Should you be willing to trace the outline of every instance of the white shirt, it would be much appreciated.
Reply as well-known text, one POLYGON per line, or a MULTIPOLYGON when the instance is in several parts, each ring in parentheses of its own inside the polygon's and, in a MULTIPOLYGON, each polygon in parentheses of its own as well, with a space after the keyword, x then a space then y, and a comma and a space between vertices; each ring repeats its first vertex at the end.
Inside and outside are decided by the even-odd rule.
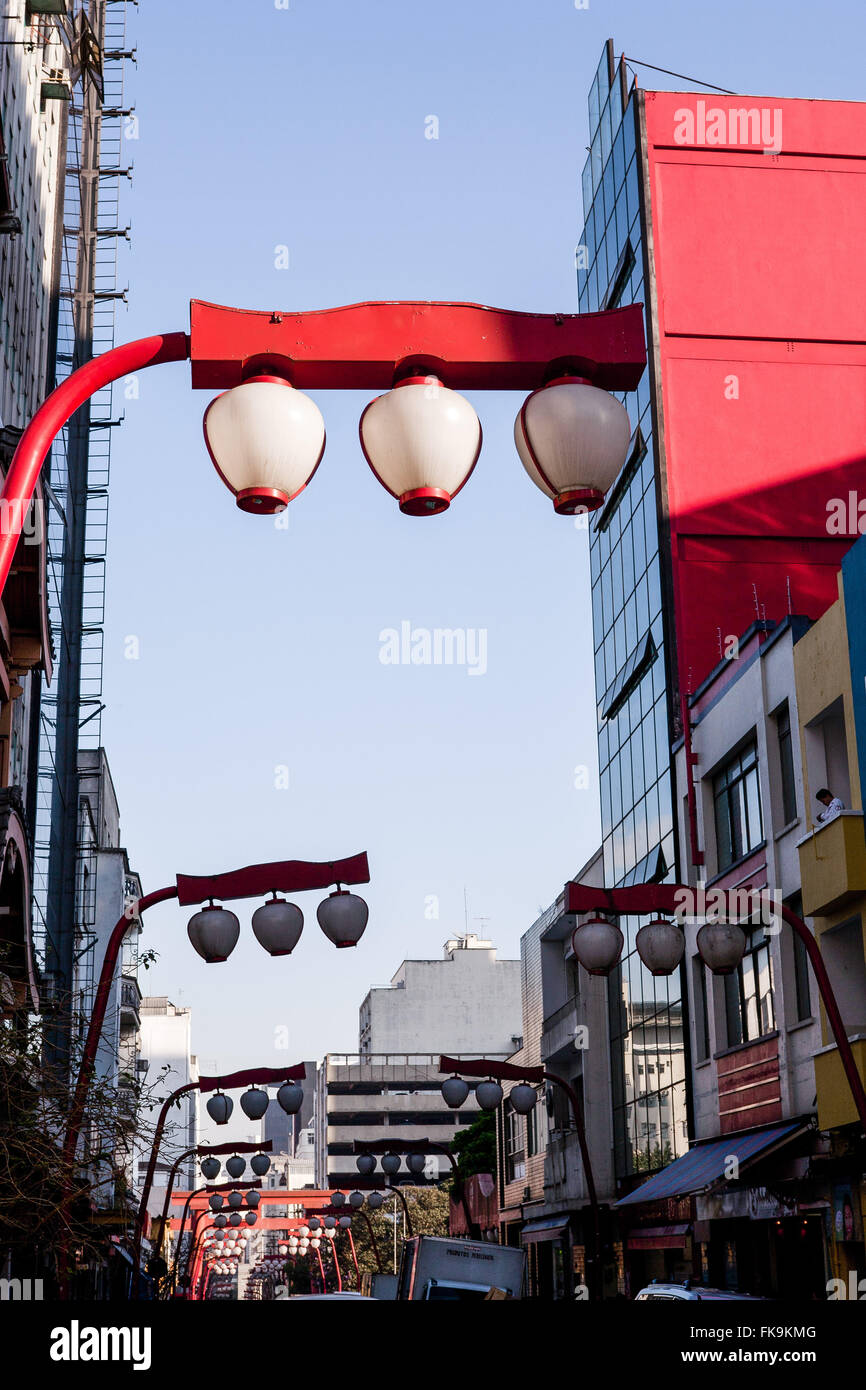
POLYGON ((824 811, 818 815, 818 820, 825 823, 839 815, 844 808, 844 804, 840 798, 834 797, 824 811))

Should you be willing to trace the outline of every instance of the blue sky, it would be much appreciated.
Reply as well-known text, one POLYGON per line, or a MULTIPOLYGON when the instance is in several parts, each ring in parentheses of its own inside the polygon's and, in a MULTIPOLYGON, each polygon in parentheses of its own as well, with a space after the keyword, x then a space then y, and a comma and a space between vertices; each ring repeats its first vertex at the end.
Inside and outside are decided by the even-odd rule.
MULTIPOLYGON (((113 442, 103 734, 119 796, 124 840, 148 891, 175 878, 278 857, 329 858, 369 850, 371 924, 358 950, 335 953, 315 926, 315 895, 302 900, 308 923, 294 957, 273 963, 250 938, 252 904, 241 904, 242 942, 226 966, 205 966, 187 944, 184 912, 159 906, 146 919, 146 944, 161 955, 141 985, 194 1009, 194 1043, 206 1070, 287 1062, 357 1047, 357 1008, 370 985, 387 981, 403 958, 438 956, 445 938, 464 929, 464 888, 471 928, 490 935, 504 955, 518 955, 520 935, 597 846, 598 818, 587 535, 554 511, 521 470, 511 436, 520 396, 474 396, 486 441, 476 472, 447 515, 422 521, 403 517, 364 464, 356 433, 365 395, 319 393, 329 438, 314 484, 291 506, 288 529, 239 513, 207 459, 200 428, 208 394, 190 392, 187 366, 142 373, 138 400, 115 396, 126 417, 113 442), (462 668, 382 666, 379 633, 406 620, 417 626, 487 630, 487 673, 474 679, 462 668), (577 766, 590 769, 588 790, 574 787, 577 766), (274 1045, 288 1027, 288 1052, 274 1045), (285 766, 289 789, 274 786, 285 766)), ((581 11, 569 0, 442 0, 434 7, 338 0, 186 1, 131 12, 139 63, 130 80, 141 132, 126 148, 136 173, 127 202, 134 238, 120 273, 131 303, 118 317, 118 340, 187 327, 190 297, 254 308, 319 308, 377 298, 457 299, 546 312, 576 310, 574 250, 582 224, 580 177, 586 146, 586 94, 608 34, 621 52, 743 93, 862 98, 862 5, 595 3, 581 11), (439 118, 439 139, 425 139, 427 116, 439 118), (275 269, 277 247, 289 247, 289 269, 275 269)), ((638 68, 646 87, 689 86, 638 68)))

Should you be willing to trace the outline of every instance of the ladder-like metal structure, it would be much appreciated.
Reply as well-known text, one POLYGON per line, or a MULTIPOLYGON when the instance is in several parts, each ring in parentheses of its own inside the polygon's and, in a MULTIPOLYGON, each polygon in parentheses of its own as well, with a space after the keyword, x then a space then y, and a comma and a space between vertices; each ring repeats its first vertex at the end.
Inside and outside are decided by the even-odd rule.
MULTIPOLYGON (((35 821, 33 935, 54 1022, 49 1048, 59 1066, 67 1065, 93 990, 96 846, 78 806, 78 750, 100 746, 109 478, 112 430, 116 424, 110 387, 98 393, 63 430, 44 469, 49 607, 56 658, 53 685, 42 689, 35 821)), ((126 292, 118 289, 118 244, 130 234, 122 219, 122 189, 131 172, 126 136, 134 132, 134 114, 127 101, 126 82, 130 53, 127 36, 128 0, 75 0, 65 21, 75 80, 68 108, 65 180, 54 386, 84 362, 114 346, 116 305, 126 292)))

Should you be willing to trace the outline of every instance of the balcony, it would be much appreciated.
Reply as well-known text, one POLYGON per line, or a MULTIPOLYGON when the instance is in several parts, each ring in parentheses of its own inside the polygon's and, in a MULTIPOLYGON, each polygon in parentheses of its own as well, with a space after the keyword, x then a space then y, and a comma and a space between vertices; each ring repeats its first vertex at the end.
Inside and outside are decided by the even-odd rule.
POLYGON ((575 1046, 575 1037, 578 1024, 578 996, 574 995, 557 1010, 543 1021, 541 1045, 541 1054, 542 1062, 546 1063, 558 1053, 567 1048, 573 1050, 575 1046))
POLYGON ((121 980, 120 1009, 120 1032, 136 1030, 140 1027, 140 1016, 141 992, 137 982, 133 977, 124 976, 121 980))
POLYGON ((834 913, 851 900, 866 892, 866 837, 864 833, 864 820, 862 812, 844 811, 828 822, 818 826, 798 843, 804 916, 824 916, 834 913))
MULTIPOLYGON (((830 1045, 815 1054, 814 1061, 818 1108, 818 1125, 821 1130, 829 1130, 858 1122, 858 1116, 836 1045, 830 1045)), ((862 1081, 866 1084, 866 1036, 860 1035, 849 1037, 856 1065, 862 1081)))

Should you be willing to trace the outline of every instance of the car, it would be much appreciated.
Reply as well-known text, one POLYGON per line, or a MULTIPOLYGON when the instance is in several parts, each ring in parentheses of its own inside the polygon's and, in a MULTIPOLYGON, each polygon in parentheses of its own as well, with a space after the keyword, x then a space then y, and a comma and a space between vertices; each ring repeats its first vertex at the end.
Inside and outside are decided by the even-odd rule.
POLYGON ((702 1285, 694 1286, 689 1279, 681 1283, 667 1283, 655 1281, 641 1290, 635 1297, 635 1301, 765 1301, 758 1296, 727 1290, 722 1290, 702 1285))
POLYGON ((365 1295, 350 1291, 313 1294, 301 1294, 289 1295, 286 1301, 321 1301, 348 1300, 370 1302, 375 1300, 365 1295))

